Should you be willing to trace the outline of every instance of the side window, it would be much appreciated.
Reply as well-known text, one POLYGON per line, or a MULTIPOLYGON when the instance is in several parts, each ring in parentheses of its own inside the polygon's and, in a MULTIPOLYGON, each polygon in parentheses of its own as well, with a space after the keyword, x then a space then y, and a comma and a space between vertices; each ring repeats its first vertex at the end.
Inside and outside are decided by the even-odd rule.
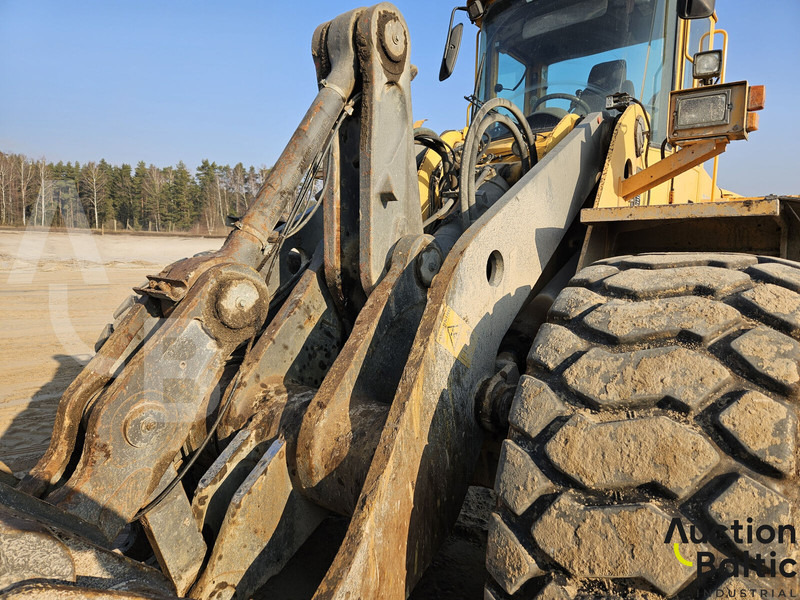
MULTIPOLYGON (((687 52, 690 57, 700 50, 699 44, 702 36, 710 31, 710 19, 698 19, 689 21, 690 32, 689 33, 689 42, 687 46, 687 52)), ((685 57, 685 70, 683 88, 691 88, 693 85, 692 68, 692 63, 685 57)), ((708 37, 704 42, 704 49, 708 49, 708 37)))
POLYGON ((520 108, 524 110, 523 101, 523 96, 525 89, 525 80, 526 70, 525 65, 514 58, 512 56, 501 51, 498 54, 498 71, 496 91, 496 96, 514 101, 520 108))

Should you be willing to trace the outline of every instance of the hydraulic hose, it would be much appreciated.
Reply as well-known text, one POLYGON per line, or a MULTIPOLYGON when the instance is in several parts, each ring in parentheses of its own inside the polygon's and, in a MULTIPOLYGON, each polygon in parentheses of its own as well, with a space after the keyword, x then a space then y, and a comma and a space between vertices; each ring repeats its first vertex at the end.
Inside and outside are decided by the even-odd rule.
POLYGON ((534 136, 527 121, 519 108, 507 99, 499 98, 493 98, 485 103, 476 113, 474 121, 467 133, 462 153, 462 166, 460 176, 460 207, 462 223, 464 229, 470 225, 472 218, 470 212, 475 204, 475 186, 474 173, 477 163, 477 152, 479 143, 486 130, 495 123, 500 123, 506 126, 512 134, 519 148, 524 172, 536 164, 536 156, 534 142, 534 136), (516 122, 507 115, 496 112, 500 108, 504 108, 512 114, 516 122))
MULTIPOLYGON (((448 144, 437 134, 433 130, 426 128, 418 128, 414 130, 414 141, 435 152, 442 158, 443 174, 454 176, 456 161, 455 153, 452 147, 448 144)), ((457 184, 457 180, 450 181, 452 189, 457 184)))
POLYGON ((437 192, 431 192, 431 199, 433 203, 429 217, 423 223, 423 229, 441 218, 454 204, 454 199, 445 201, 442 195, 444 191, 457 189, 458 183, 457 161, 456 154, 452 147, 431 129, 419 127, 414 130, 414 143, 421 145, 427 149, 438 154, 441 160, 441 171, 442 175, 439 181, 437 192), (437 198, 441 200, 439 204, 434 204, 437 198))

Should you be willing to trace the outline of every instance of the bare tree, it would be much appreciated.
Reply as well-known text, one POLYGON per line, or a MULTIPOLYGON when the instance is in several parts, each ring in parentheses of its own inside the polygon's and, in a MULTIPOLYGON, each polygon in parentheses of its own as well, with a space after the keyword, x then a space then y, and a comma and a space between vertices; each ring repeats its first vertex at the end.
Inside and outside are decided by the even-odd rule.
POLYGON ((216 189, 218 211, 219 213, 221 224, 224 228, 226 220, 226 217, 229 212, 229 208, 227 182, 229 178, 229 167, 219 167, 214 170, 214 174, 216 189))
POLYGON ((168 192, 164 194, 165 207, 164 205, 165 217, 167 220, 167 227, 168 231, 174 230, 174 205, 173 200, 169 192, 173 183, 175 178, 174 174, 174 170, 171 166, 163 169, 161 172, 163 179, 163 184, 168 192))
POLYGON ((262 185, 260 171, 256 171, 255 167, 250 166, 247 176, 246 183, 246 202, 246 209, 251 204, 254 199, 257 198, 259 192, 262 185))
POLYGON ((92 204, 92 208, 94 213, 95 229, 99 229, 99 203, 105 199, 106 191, 106 175, 103 169, 96 162, 88 162, 83 169, 83 180, 87 187, 92 204))
POLYGON ((24 227, 26 224, 26 212, 27 208, 26 204, 27 200, 27 191, 34 175, 33 167, 28 163, 28 159, 23 155, 19 155, 19 176, 20 198, 22 221, 24 227))
POLYGON ((266 166, 262 164, 259 168, 258 173, 259 188, 265 183, 268 176, 272 168, 266 166))
POLYGON ((146 205, 150 208, 151 214, 147 216, 155 220, 156 231, 160 231, 161 227, 160 216, 161 209, 160 205, 162 193, 166 183, 166 179, 161 169, 151 164, 148 168, 143 183, 142 197, 147 199, 146 205))
MULTIPOLYGON (((49 184, 49 170, 45 157, 43 157, 35 164, 38 171, 39 185, 38 201, 40 202, 41 212, 41 226, 44 228, 47 209, 47 198, 51 187, 49 184)), ((37 203, 37 211, 39 205, 37 203)), ((34 222, 37 220, 34 217, 34 222)))
POLYGON ((12 172, 12 166, 10 162, 10 157, 4 154, 0 153, 0 196, 2 200, 2 204, 0 210, 0 223, 6 224, 8 217, 8 211, 7 206, 10 199, 9 189, 12 172))

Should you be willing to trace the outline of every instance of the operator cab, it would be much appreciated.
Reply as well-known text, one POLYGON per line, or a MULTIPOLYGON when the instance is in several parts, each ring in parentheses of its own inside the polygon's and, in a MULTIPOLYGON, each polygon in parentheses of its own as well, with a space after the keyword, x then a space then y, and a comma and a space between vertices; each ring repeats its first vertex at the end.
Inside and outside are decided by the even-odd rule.
POLYGON ((497 96, 513 102, 522 110, 534 132, 550 131, 570 112, 581 116, 604 109, 606 96, 622 91, 639 100, 650 114, 653 128, 652 140, 660 140, 666 135, 669 94, 671 90, 676 37, 675 0, 498 0, 489 4, 482 15, 476 93, 478 104, 497 96))

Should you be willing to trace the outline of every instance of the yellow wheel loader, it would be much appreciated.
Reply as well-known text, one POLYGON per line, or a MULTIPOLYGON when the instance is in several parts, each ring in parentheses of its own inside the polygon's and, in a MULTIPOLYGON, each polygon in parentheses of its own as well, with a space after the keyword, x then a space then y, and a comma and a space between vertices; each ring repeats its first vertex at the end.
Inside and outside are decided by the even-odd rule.
MULTIPOLYGON (((800 349, 800 197, 741 198, 716 186, 716 156, 757 129, 764 88, 725 80, 727 34, 716 26, 713 0, 470 0, 461 10, 480 32, 468 127, 438 134, 412 122, 410 36, 400 12, 388 2, 348 12, 316 28, 311 44, 319 91, 253 204, 218 251, 174 262, 136 291, 98 342, 97 353, 60 399, 50 448, 25 478, 0 484, 0 598, 248 598, 281 570, 329 513, 345 515, 350 523, 314 599, 403 599, 412 592, 456 520, 469 486, 495 487, 498 502, 489 522, 485 598, 632 598, 797 597, 797 451, 800 349)), ((451 74, 464 28, 451 20, 440 78, 451 74)))

